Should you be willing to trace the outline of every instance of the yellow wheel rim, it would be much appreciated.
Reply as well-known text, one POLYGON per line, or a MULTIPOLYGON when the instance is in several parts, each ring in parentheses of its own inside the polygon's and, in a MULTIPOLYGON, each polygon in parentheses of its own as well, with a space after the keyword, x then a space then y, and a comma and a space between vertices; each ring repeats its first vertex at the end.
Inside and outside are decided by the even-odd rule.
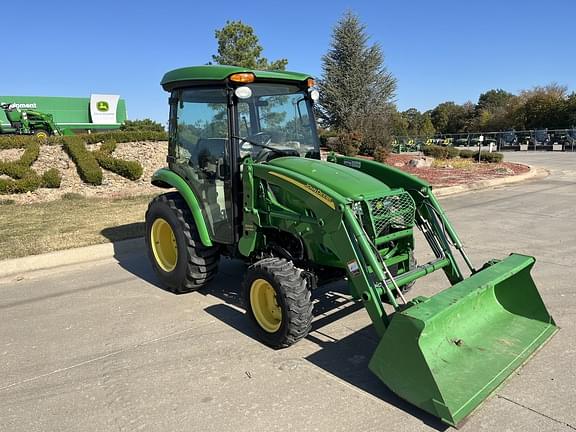
POLYGON ((269 282, 263 279, 256 279, 252 284, 250 290, 250 303, 255 318, 261 328, 270 333, 276 332, 280 327, 282 320, 282 312, 280 307, 278 304, 275 290, 269 282))
POLYGON ((164 271, 169 272, 173 271, 176 266, 178 258, 178 252, 176 239, 172 228, 167 221, 161 218, 157 218, 154 222, 151 228, 151 239, 152 249, 156 262, 164 271))
POLYGON ((39 139, 47 139, 48 137, 47 133, 43 132, 38 132, 34 135, 39 139))

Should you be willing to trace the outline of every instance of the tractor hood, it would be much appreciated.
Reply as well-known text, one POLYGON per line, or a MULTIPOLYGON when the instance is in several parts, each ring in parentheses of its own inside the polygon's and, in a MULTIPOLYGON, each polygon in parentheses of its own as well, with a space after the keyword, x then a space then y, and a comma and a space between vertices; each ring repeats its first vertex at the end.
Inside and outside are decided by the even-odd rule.
POLYGON ((282 157, 270 161, 269 165, 280 167, 294 172, 307 177, 326 186, 343 196, 349 198, 356 198, 362 195, 380 194, 391 189, 380 181, 360 171, 342 165, 314 159, 295 157, 282 157))

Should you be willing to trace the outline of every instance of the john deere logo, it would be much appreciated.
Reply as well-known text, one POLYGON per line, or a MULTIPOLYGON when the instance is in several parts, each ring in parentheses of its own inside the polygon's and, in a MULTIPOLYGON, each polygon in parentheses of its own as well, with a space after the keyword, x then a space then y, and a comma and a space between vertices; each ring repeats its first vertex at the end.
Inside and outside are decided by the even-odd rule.
POLYGON ((101 112, 106 112, 109 110, 109 106, 108 102, 104 101, 98 101, 97 104, 97 110, 101 112))

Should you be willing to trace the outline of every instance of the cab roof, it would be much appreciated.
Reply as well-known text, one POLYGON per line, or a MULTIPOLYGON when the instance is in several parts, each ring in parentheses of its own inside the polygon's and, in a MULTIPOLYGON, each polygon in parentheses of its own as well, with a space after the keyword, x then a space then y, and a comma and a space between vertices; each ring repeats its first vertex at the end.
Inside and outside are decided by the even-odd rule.
POLYGON ((203 82, 211 82, 222 81, 232 74, 250 72, 254 74, 256 79, 292 81, 304 81, 311 77, 309 74, 286 71, 267 71, 255 70, 236 66, 220 65, 206 65, 202 66, 195 66, 176 69, 168 72, 162 77, 161 84, 165 91, 169 91, 175 88, 188 84, 203 82))

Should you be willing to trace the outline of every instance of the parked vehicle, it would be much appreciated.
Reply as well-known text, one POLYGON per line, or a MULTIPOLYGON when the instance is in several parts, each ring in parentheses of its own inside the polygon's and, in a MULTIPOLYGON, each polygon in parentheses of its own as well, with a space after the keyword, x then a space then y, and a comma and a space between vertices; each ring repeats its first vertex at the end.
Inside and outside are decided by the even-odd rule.
POLYGON ((22 111, 16 104, 10 103, 2 103, 0 107, 4 112, 10 124, 10 127, 0 125, 0 134, 32 135, 44 139, 51 135, 64 135, 73 134, 69 131, 59 129, 54 122, 52 114, 43 113, 39 111, 26 109, 22 111))
POLYGON ((558 330, 530 274, 535 258, 514 253, 501 260, 490 260, 477 269, 471 263, 456 232, 427 182, 377 161, 331 154, 326 161, 321 160, 313 106, 319 95, 309 74, 252 70, 229 66, 199 66, 179 69, 166 73, 161 83, 170 96, 168 166, 153 174, 151 184, 169 190, 153 199, 147 209, 145 235, 149 257, 162 285, 178 294, 202 288, 216 276, 221 255, 243 260, 247 264, 240 292, 256 336, 271 348, 286 348, 307 336, 312 327, 314 288, 335 278, 347 282, 350 296, 365 307, 380 341, 368 366, 376 376, 401 397, 453 426, 459 424, 558 330), (431 297, 405 297, 415 281, 439 269, 445 273, 450 287, 431 297), (414 254, 415 228, 423 234, 433 258, 417 265, 414 254), (456 257, 458 251, 471 276, 466 278, 456 257))

